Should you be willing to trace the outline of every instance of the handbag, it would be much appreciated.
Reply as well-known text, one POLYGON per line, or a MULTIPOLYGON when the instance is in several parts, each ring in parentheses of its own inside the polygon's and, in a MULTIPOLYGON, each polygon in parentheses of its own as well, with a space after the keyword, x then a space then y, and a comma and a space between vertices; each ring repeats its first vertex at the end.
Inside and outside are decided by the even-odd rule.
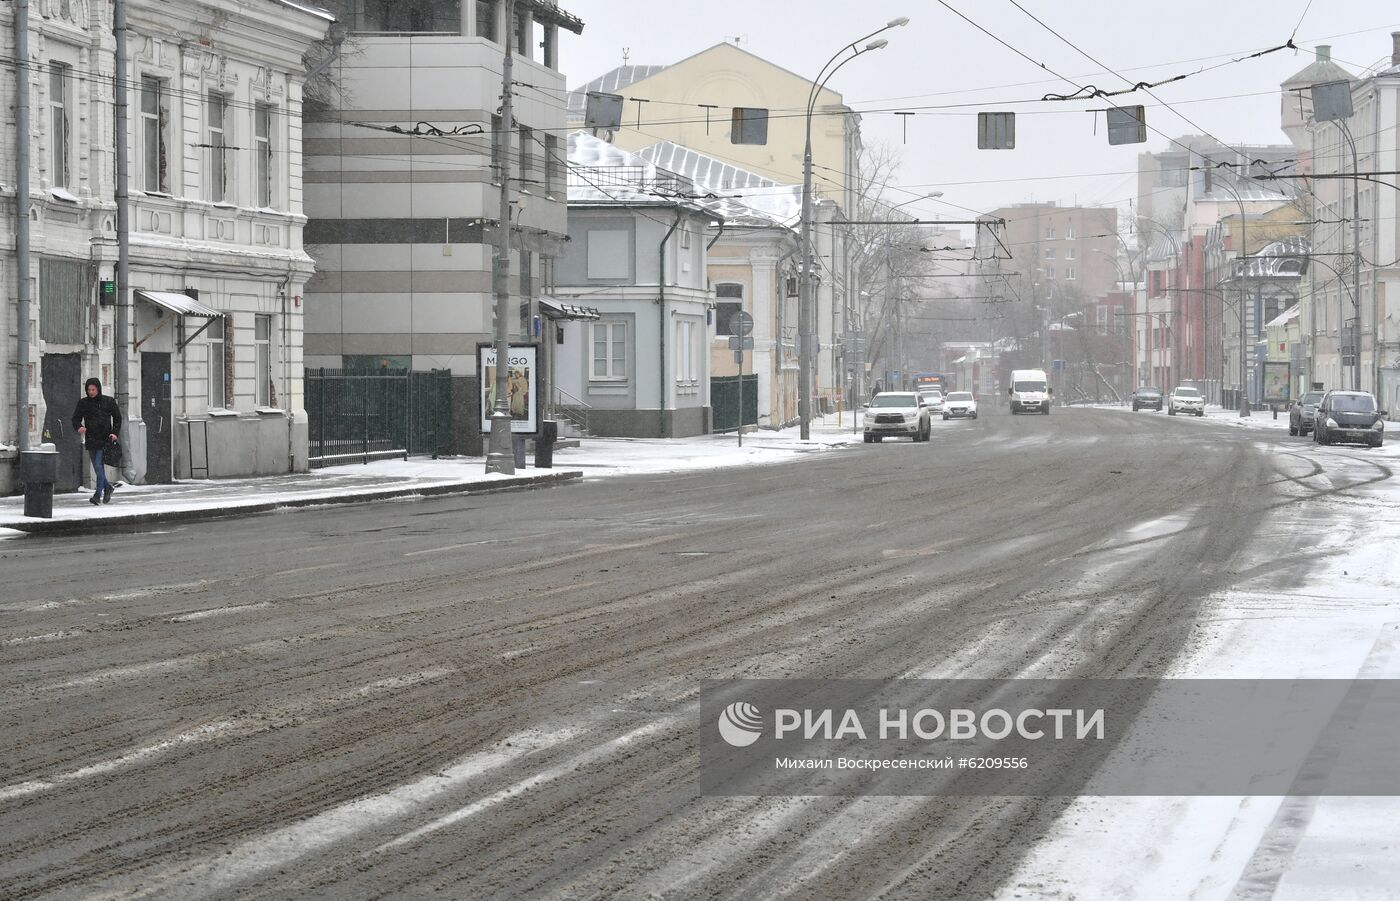
POLYGON ((118 440, 109 438, 103 448, 103 465, 121 469, 123 460, 123 453, 121 444, 118 440))

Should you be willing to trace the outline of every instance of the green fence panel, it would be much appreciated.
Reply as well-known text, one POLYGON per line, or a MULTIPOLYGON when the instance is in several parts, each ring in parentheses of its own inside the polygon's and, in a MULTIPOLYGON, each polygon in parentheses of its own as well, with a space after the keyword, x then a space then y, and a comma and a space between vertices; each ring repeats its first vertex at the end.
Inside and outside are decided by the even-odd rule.
MULTIPOLYGON (((711 378, 712 432, 737 431, 739 422, 740 376, 719 376, 711 378)), ((743 380, 743 423, 747 426, 756 426, 758 421, 757 407, 758 393, 758 375, 744 375, 743 380)))

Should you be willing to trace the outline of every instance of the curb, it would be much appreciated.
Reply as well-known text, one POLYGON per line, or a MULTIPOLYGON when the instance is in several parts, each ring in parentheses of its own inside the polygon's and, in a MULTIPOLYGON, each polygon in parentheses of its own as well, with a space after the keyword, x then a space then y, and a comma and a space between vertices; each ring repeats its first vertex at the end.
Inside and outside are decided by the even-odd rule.
POLYGON ((225 508, 210 508, 148 512, 91 519, 57 520, 20 520, 12 522, 0 522, 0 527, 37 535, 70 535, 101 532, 113 527, 150 523, 223 519, 270 512, 283 509, 339 504, 351 504, 414 496, 428 497, 459 494, 482 494, 541 486, 550 486, 582 479, 583 471, 565 471, 538 476, 502 479, 485 482, 458 482, 442 484, 366 491, 340 496, 297 497, 225 508))

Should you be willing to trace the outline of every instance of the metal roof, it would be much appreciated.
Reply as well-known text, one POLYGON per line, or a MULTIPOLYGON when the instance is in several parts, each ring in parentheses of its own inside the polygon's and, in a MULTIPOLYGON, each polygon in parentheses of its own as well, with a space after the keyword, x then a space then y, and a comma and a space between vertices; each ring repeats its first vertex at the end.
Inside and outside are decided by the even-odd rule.
POLYGON ((540 297, 539 302, 541 313, 548 318, 558 320, 590 321, 599 319, 601 314, 596 308, 568 303, 554 298, 540 297))
POLYGON ((1345 80, 1354 81, 1356 77, 1331 59, 1330 47, 1318 46, 1314 60, 1301 70, 1280 84, 1286 88, 1345 80))
POLYGON ((583 115, 586 107, 586 94, 592 90, 607 93, 617 93, 636 82, 652 76, 668 67, 664 65, 623 65, 603 74, 570 91, 567 96, 568 112, 572 114, 583 115))
POLYGON ((786 185, 687 147, 664 141, 636 151, 638 155, 667 170, 684 176, 699 188, 739 201, 740 205, 775 221, 790 225, 801 221, 801 186, 786 185))
POLYGON ((135 291, 136 298, 145 300, 172 313, 183 316, 193 316, 205 318, 222 318, 223 313, 203 305, 193 298, 182 293, 140 290, 135 291))
POLYGON ((1307 270, 1310 242, 1306 237, 1292 236, 1271 243, 1249 257, 1231 259, 1229 279, 1270 279, 1293 280, 1301 279, 1307 270))
POLYGON ((684 175, 659 166, 639 154, 632 153, 581 130, 570 133, 567 140, 568 178, 568 203, 572 206, 660 205, 671 206, 678 205, 705 212, 727 222, 755 224, 763 226, 788 224, 765 210, 734 198, 718 195, 684 175))

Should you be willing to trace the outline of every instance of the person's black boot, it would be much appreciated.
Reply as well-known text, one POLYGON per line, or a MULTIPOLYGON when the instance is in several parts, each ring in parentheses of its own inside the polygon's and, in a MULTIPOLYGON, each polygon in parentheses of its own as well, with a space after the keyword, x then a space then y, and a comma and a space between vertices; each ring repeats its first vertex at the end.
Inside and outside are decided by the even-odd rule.
POLYGON ((102 504, 109 504, 116 486, 109 484, 103 489, 102 500, 102 504))
POLYGON ((98 493, 94 493, 94 494, 89 500, 90 503, 94 505, 100 505, 102 502, 100 495, 98 493))

